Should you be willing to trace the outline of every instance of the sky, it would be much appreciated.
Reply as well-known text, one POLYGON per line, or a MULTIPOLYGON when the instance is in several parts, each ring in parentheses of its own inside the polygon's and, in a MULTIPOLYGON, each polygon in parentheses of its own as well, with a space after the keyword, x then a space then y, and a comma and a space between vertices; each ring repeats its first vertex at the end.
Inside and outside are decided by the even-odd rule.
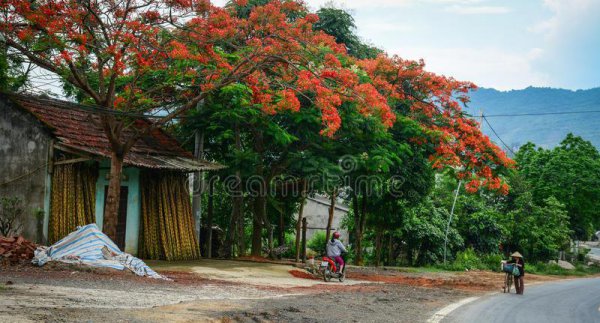
MULTIPOLYGON (((353 14, 358 28, 357 32, 364 40, 392 54, 411 59, 424 59, 428 70, 450 76, 460 80, 471 81, 482 87, 491 87, 502 90, 521 89, 530 86, 557 87, 575 90, 592 88, 600 86, 600 0, 347 0, 334 0, 334 6, 347 9, 353 14)), ((331 0, 306 0, 309 7, 314 10, 328 4, 331 0)), ((222 5, 226 0, 213 0, 214 5, 222 5)))

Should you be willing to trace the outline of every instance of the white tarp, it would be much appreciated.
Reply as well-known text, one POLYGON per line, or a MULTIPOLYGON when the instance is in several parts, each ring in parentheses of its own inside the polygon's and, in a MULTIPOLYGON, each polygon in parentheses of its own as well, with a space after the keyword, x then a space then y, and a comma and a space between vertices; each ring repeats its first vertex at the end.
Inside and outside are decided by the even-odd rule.
POLYGON ((50 261, 57 261, 67 263, 74 263, 87 265, 97 267, 106 267, 121 270, 128 269, 140 276, 147 276, 152 278, 169 279, 152 270, 141 260, 129 254, 120 251, 111 239, 99 230, 96 224, 90 224, 76 228, 78 229, 71 233, 50 247, 40 247, 35 251, 35 255, 32 261, 36 265, 41 266, 50 261))

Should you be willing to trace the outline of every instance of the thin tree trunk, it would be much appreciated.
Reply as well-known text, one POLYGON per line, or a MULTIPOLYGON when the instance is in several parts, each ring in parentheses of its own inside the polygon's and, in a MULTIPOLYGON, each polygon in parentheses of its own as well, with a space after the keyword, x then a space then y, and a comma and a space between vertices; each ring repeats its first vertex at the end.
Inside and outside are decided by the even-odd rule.
POLYGON ((207 215, 207 243, 208 250, 207 251, 207 258, 212 258, 212 252, 213 246, 212 242, 213 238, 213 221, 214 199, 214 183, 212 180, 209 184, 208 200, 207 215))
POLYGON ((232 210, 229 216, 228 227, 226 238, 220 250, 220 255, 225 258, 232 258, 234 255, 234 244, 235 238, 237 231, 237 224, 238 226, 237 216, 238 212, 236 202, 234 199, 232 207, 232 210))
POLYGON ((123 168, 123 156, 113 152, 111 155, 111 164, 108 189, 106 199, 103 221, 103 231, 108 237, 114 241, 116 240, 116 232, 121 186, 121 179, 123 168))
MULTIPOLYGON (((363 235, 365 231, 366 221, 367 215, 367 211, 366 207, 367 197, 363 195, 362 202, 362 210, 360 218, 361 218, 360 225, 360 234, 358 238, 360 242, 361 246, 362 246, 362 241, 363 235)), ((361 263, 360 263, 362 266, 362 249, 361 247, 360 253, 361 263)))
POLYGON ((269 251, 268 254, 270 258, 273 258, 274 240, 273 237, 273 227, 272 225, 268 225, 268 247, 269 251))
POLYGON ((295 256, 295 260, 297 263, 300 259, 300 246, 301 234, 303 214, 304 209, 304 205, 306 201, 306 187, 307 185, 306 180, 303 179, 302 182, 301 195, 301 199, 298 213, 298 217, 296 227, 296 232, 295 247, 296 251, 295 256))
POLYGON ((360 264, 362 262, 361 255, 362 257, 361 250, 361 243, 360 238, 361 234, 360 229, 360 212, 357 193, 353 191, 352 198, 353 207, 354 225, 354 232, 355 254, 355 260, 356 264, 360 264))
POLYGON ((245 226, 243 206, 243 198, 240 194, 240 196, 235 198, 234 202, 237 206, 238 214, 236 221, 237 221, 237 225, 238 235, 237 233, 238 241, 238 256, 245 256, 246 252, 245 230, 245 226))
MULTIPOLYGON (((245 253, 243 218, 243 214, 241 210, 243 202, 243 197, 241 181, 241 173, 238 167, 235 172, 235 186, 233 192, 231 192, 232 198, 232 211, 230 215, 228 233, 223 248, 224 248, 223 257, 230 258, 234 256, 234 252, 233 247, 235 243, 236 233, 238 240, 238 255, 242 257, 245 253)), ((236 123, 234 130, 235 148, 237 152, 241 152, 242 150, 240 130, 239 125, 236 123)))
POLYGON ((285 243, 285 211, 286 209, 284 205, 281 209, 279 221, 278 240, 278 246, 280 247, 284 245, 285 243))
POLYGON ((327 226, 326 230, 326 241, 329 241, 331 235, 331 231, 333 219, 334 217, 335 207, 337 195, 337 188, 334 188, 331 195, 330 200, 329 214, 327 226))
POLYGON ((375 266, 379 268, 381 260, 382 244, 382 237, 383 233, 382 229, 378 228, 376 232, 375 243, 375 249, 376 255, 375 266))
MULTIPOLYGON (((362 265, 363 261, 362 256, 362 238, 366 222, 366 196, 363 196, 361 200, 361 205, 360 212, 358 212, 358 217, 355 216, 355 226, 357 227, 356 232, 356 245, 357 249, 356 254, 356 260, 358 265, 362 265)), ((355 206, 358 206, 358 201, 354 201, 355 206)))
MULTIPOLYGON (((193 178, 192 212, 194 217, 196 233, 198 241, 200 241, 201 235, 202 207, 202 183, 204 176, 204 172, 199 171, 194 173, 193 178)), ((196 131, 195 138, 195 146, 194 157, 198 160, 204 159, 204 131, 196 131)), ((196 110, 200 110, 200 105, 199 103, 196 110)))
POLYGON ((389 235, 388 246, 388 252, 387 263, 389 266, 393 266, 394 265, 393 258, 394 253, 393 246, 393 235, 390 231, 389 235))
POLYGON ((262 208, 263 210, 262 204, 261 197, 256 197, 254 202, 254 206, 253 227, 252 237, 251 256, 260 256, 262 247, 262 208))

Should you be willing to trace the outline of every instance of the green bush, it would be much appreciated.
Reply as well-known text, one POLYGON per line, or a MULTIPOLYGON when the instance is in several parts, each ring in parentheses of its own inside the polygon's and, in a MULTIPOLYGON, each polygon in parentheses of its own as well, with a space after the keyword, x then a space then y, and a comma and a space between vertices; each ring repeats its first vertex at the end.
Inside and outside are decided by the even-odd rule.
POLYGON ((469 270, 478 269, 482 269, 482 262, 475 252, 473 248, 469 248, 465 250, 457 253, 454 261, 451 266, 459 270, 463 270, 467 269, 469 270))
POLYGON ((326 246, 326 236, 325 232, 320 231, 316 233, 315 233, 311 239, 307 241, 307 248, 311 249, 317 253, 317 255, 321 255, 325 254, 326 246))
POLYGON ((478 255, 472 247, 457 253, 454 261, 449 264, 435 266, 438 268, 446 270, 458 271, 471 270, 484 270, 501 271, 500 264, 503 259, 502 255, 498 254, 492 254, 478 255))
POLYGON ((504 258, 501 254, 486 254, 481 257, 482 261, 483 268, 481 269, 486 269, 494 271, 501 271, 501 261, 505 259, 504 258))

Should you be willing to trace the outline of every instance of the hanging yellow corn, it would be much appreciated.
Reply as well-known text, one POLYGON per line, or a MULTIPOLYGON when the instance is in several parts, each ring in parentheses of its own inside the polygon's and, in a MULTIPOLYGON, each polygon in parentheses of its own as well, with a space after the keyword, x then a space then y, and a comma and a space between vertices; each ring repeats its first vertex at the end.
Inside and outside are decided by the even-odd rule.
POLYGON ((142 215, 141 224, 140 247, 139 254, 142 258, 153 259, 180 260, 191 260, 200 258, 199 248, 191 208, 190 197, 185 175, 183 173, 160 171, 146 171, 141 174, 142 215))
POLYGON ((76 163, 72 164, 55 165, 53 171, 52 177, 51 198, 51 205, 48 235, 49 243, 54 243, 75 230, 77 226, 81 226, 95 222, 96 182, 98 177, 96 165, 88 165, 84 163, 76 163))

